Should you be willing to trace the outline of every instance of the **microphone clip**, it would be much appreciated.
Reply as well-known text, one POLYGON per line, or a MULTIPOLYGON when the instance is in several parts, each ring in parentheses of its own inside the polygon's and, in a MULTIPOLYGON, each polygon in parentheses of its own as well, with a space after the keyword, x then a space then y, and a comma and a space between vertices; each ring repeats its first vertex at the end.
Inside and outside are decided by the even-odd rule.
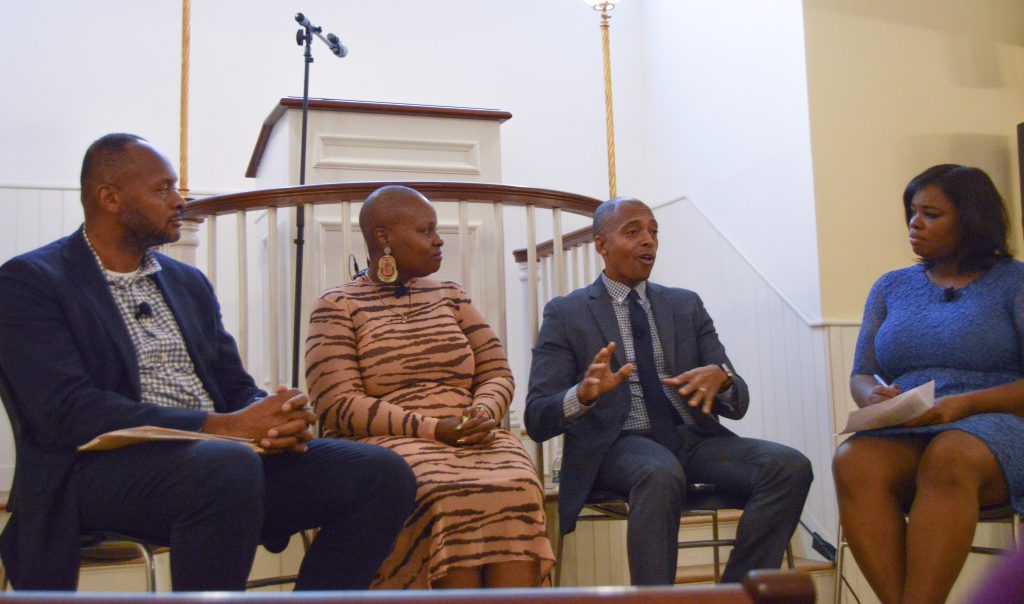
POLYGON ((140 320, 144 317, 150 318, 154 315, 151 306, 146 302, 144 301, 139 303, 136 310, 134 315, 136 320, 140 320))

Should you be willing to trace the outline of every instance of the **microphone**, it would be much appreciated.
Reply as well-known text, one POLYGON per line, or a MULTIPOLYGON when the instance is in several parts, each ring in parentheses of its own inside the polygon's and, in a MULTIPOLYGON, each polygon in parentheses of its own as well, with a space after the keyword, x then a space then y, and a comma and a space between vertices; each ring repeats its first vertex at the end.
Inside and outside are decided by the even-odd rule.
POLYGON ((953 287, 948 287, 943 290, 943 302, 951 302, 955 300, 957 296, 957 290, 953 287))
POLYGON ((346 57, 348 53, 348 49, 344 46, 336 35, 332 33, 327 33, 327 40, 334 55, 340 58, 346 57))
POLYGON ((310 33, 314 34, 326 43, 334 55, 340 58, 346 57, 348 53, 348 49, 344 46, 336 35, 332 33, 327 33, 326 39, 321 33, 323 28, 312 24, 308 18, 303 13, 297 13, 294 18, 297 23, 309 31, 305 35, 300 29, 297 33, 296 40, 300 46, 307 42, 306 36, 310 33))
POLYGON ((308 28, 315 33, 322 31, 321 27, 313 25, 308 18, 301 13, 295 13, 295 21, 303 27, 308 28))
POLYGON ((146 302, 144 301, 139 303, 135 313, 135 318, 138 320, 144 317, 148 318, 153 316, 153 312, 151 306, 146 302))
POLYGON ((398 283, 395 287, 394 297, 399 298, 407 295, 409 292, 409 288, 403 283, 398 283))

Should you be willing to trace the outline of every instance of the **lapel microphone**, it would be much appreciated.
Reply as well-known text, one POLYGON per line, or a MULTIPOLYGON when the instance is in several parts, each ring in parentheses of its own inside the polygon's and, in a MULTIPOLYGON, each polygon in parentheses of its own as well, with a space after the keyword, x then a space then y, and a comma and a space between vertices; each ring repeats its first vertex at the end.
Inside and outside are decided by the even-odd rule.
POLYGON ((146 302, 144 301, 139 303, 135 313, 135 319, 138 320, 144 317, 148 318, 153 316, 153 312, 151 306, 146 302))
POLYGON ((957 290, 953 287, 948 287, 943 290, 943 302, 951 302, 955 300, 957 296, 957 290))

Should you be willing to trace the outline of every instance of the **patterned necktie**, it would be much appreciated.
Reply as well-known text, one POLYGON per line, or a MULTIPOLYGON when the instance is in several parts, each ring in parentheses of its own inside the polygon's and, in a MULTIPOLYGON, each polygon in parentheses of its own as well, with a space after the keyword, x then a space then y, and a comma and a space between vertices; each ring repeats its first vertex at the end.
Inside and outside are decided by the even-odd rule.
POLYGON ((646 312, 640 303, 639 295, 635 290, 631 290, 628 296, 630 321, 632 330, 635 361, 635 370, 642 388, 644 401, 651 427, 652 438, 674 453, 678 453, 682 447, 683 442, 677 430, 676 424, 682 421, 665 393, 656 367, 653 343, 653 332, 646 312))

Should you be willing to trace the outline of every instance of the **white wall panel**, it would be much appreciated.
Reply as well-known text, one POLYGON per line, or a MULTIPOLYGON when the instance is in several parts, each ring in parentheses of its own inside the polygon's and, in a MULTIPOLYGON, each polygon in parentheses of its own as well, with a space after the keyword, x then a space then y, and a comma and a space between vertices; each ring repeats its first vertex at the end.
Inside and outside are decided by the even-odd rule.
POLYGON ((695 290, 701 297, 738 372, 750 385, 751 403, 747 415, 740 421, 723 420, 725 424, 740 435, 771 440, 791 446, 804 453, 812 462, 815 478, 803 518, 814 530, 826 535, 835 535, 836 515, 830 466, 833 438, 831 403, 835 391, 830 391, 827 358, 831 350, 824 327, 812 325, 730 242, 695 204, 685 198, 657 207, 654 213, 661 224, 686 225, 681 236, 663 236, 653 280, 668 285, 695 290))

